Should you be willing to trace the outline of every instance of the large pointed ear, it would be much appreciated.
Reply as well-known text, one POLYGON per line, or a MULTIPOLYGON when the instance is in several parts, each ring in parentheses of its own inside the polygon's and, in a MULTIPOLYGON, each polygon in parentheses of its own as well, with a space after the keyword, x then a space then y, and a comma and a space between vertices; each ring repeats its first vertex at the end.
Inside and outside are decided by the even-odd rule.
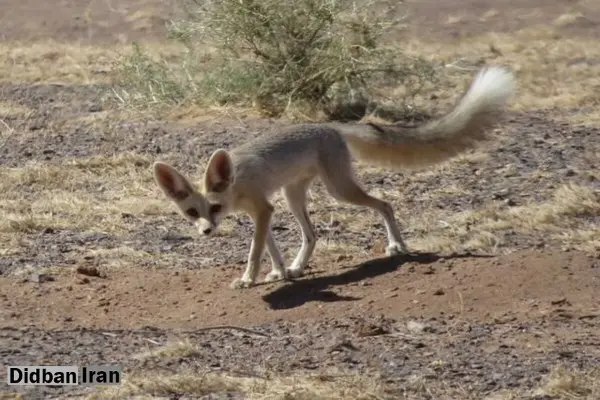
POLYGON ((228 152, 222 149, 219 149, 214 152, 210 158, 205 175, 205 187, 207 191, 218 192, 223 192, 233 181, 233 167, 231 158, 228 152))
POLYGON ((155 180, 166 196, 173 200, 178 201, 183 200, 192 194, 194 191, 193 187, 189 181, 173 167, 165 163, 159 162, 154 163, 154 172, 155 180))

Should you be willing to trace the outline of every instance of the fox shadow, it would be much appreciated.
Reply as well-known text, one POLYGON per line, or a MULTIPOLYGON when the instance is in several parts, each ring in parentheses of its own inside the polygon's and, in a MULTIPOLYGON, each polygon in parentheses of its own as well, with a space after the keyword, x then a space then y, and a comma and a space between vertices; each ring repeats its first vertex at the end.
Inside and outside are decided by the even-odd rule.
POLYGON ((263 300, 268 303, 271 309, 278 310, 295 308, 312 301, 330 302, 359 300, 361 298, 350 296, 341 296, 330 290, 332 287, 354 283, 398 270, 405 264, 411 262, 427 265, 441 259, 454 259, 472 257, 486 258, 493 256, 466 254, 457 254, 442 256, 431 253, 413 253, 370 260, 348 268, 342 273, 335 275, 302 278, 288 283, 263 296, 263 300))

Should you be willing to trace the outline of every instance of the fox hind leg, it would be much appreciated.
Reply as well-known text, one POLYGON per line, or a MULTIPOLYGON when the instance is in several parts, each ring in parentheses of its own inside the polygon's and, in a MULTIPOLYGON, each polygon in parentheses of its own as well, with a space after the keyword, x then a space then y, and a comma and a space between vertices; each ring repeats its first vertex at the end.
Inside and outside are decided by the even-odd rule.
POLYGON ((287 278, 286 277, 283 258, 277 247, 277 245, 273 236, 270 227, 269 232, 267 238, 267 248, 271 259, 272 265, 272 269, 266 277, 264 282, 272 282, 280 280, 287 278))
POLYGON ((353 204, 368 207, 375 210, 383 217, 388 237, 388 245, 386 251, 387 256, 407 253, 407 249, 402 239, 398 225, 396 221, 392 207, 389 203, 369 195, 360 186, 355 180, 353 175, 352 168, 349 160, 343 160, 346 162, 340 162, 336 159, 337 163, 334 165, 330 164, 330 168, 325 168, 321 173, 321 178, 330 193, 339 200, 353 204))

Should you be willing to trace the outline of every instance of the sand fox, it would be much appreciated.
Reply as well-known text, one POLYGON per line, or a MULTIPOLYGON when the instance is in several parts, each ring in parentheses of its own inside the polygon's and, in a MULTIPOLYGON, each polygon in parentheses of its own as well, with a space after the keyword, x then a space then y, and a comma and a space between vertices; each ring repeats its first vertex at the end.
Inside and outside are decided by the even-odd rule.
POLYGON ((197 190, 182 174, 168 164, 156 162, 153 167, 156 182, 169 199, 173 201, 185 218, 194 223, 203 235, 213 234, 222 219, 232 212, 241 211, 250 214, 255 226, 246 269, 242 277, 231 284, 235 288, 249 287, 254 284, 258 274, 265 244, 271 259, 272 269, 266 277, 266 282, 301 276, 315 247, 316 237, 306 209, 307 190, 314 179, 319 177, 331 195, 339 200, 374 209, 383 217, 388 238, 387 254, 392 255, 407 252, 390 204, 367 194, 355 180, 351 163, 353 157, 363 161, 395 168, 406 168, 430 165, 444 160, 472 147, 489 136, 489 131, 498 122, 507 101, 515 89, 515 81, 511 73, 501 67, 490 67, 480 71, 466 93, 451 112, 442 118, 414 127, 396 125, 323 123, 293 126, 276 135, 259 138, 230 151, 218 149, 210 157, 201 189, 197 190), (289 267, 284 268, 284 262, 272 235, 270 224, 273 208, 268 199, 277 189, 281 189, 289 207, 301 228, 302 242, 299 252, 289 267))

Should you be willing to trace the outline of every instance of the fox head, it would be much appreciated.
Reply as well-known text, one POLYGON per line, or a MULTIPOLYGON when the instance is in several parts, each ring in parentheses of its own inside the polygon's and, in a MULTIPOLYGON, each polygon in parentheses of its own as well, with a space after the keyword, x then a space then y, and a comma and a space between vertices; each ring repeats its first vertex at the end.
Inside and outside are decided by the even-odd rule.
POLYGON ((232 161, 227 151, 220 149, 212 154, 205 172, 203 186, 200 191, 196 190, 189 180, 180 173, 173 167, 165 163, 159 162, 154 163, 154 176, 158 185, 168 198, 174 202, 181 213, 185 218, 194 223, 202 235, 209 235, 215 232, 223 218, 231 212, 232 206, 231 188, 234 178, 232 161))

